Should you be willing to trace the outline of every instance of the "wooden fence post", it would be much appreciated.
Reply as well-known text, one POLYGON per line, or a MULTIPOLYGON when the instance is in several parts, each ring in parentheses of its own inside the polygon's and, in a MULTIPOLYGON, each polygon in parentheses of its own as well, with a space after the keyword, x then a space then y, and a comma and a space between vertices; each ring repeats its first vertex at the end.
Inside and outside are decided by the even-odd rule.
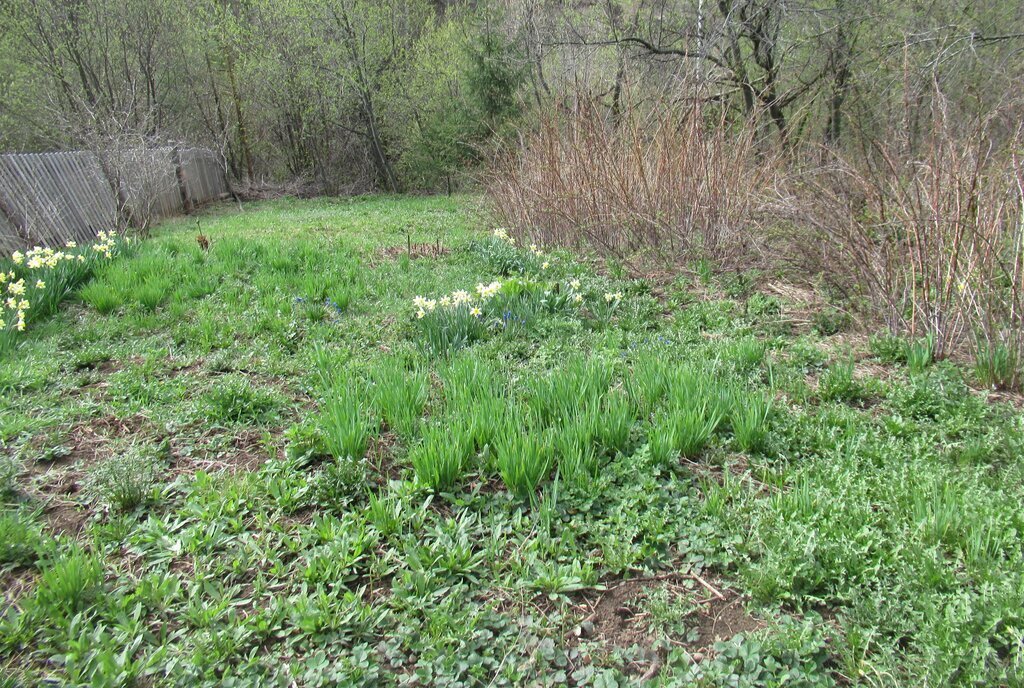
POLYGON ((175 168, 175 174, 179 191, 181 198, 183 211, 187 216, 193 212, 193 204, 188 190, 187 181, 187 177, 182 163, 180 147, 175 145, 172 150, 172 157, 175 168))

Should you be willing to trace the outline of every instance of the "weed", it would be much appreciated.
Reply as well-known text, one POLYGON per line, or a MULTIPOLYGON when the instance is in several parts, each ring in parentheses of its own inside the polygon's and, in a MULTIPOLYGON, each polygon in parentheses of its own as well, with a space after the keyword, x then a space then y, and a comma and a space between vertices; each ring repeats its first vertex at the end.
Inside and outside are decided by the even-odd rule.
POLYGON ((355 458, 353 453, 343 455, 336 455, 334 459, 325 462, 312 481, 311 497, 315 505, 342 513, 353 504, 359 502, 365 495, 369 479, 367 463, 360 457, 355 458))
POLYGON ((68 619, 80 612, 86 611, 99 596, 103 583, 103 569, 101 561, 97 556, 76 550, 52 563, 43 569, 33 600, 33 610, 40 618, 53 620, 68 619))
POLYGON ((833 364, 819 380, 818 395, 824 401, 833 401, 856 402, 864 396, 864 390, 861 384, 854 378, 854 364, 851 358, 833 364))
POLYGON ((126 450, 102 462, 92 469, 87 482, 88 489, 97 501, 116 512, 128 512, 143 504, 150 499, 162 469, 159 453, 151 447, 132 446, 126 450))
POLYGON ((1015 389, 1019 382, 1019 362, 1016 352, 1011 348, 1002 343, 991 344, 979 346, 975 354, 975 374, 980 383, 989 389, 1002 390, 1015 389))
POLYGON ((105 315, 111 313, 124 304, 124 298, 122 294, 108 283, 100 280, 95 279, 79 289, 79 297, 87 304, 93 308, 99 313, 105 315))
POLYGON ((529 421, 521 417, 515 417, 508 420, 495 439, 495 462, 499 473, 507 488, 519 499, 534 503, 538 486, 550 473, 553 462, 553 456, 551 434, 531 425, 529 421))
POLYGON ((378 429, 378 424, 369 406, 361 396, 354 382, 348 381, 332 388, 322 406, 320 417, 320 428, 328 451, 338 459, 347 458, 360 459, 364 456, 369 439, 378 429))
POLYGON ((20 511, 8 510, 0 514, 0 565, 25 566, 35 566, 39 561, 53 552, 53 542, 42 533, 38 525, 26 514, 20 511))
POLYGON ((883 333, 870 337, 869 342, 869 348, 873 356, 882 363, 890 364, 907 363, 907 358, 908 348, 906 342, 902 339, 887 333, 883 333))
POLYGON ((449 421, 431 425, 425 430, 423 440, 409 451, 409 459, 413 467, 417 480, 436 492, 448 491, 454 487, 465 472, 466 466, 473 444, 470 432, 466 427, 458 425, 449 421))
POLYGON ((16 457, 9 455, 2 455, 0 458, 0 501, 14 496, 18 489, 18 483, 17 479, 22 471, 22 466, 20 461, 16 457))
POLYGON ((740 450, 750 453, 763 451, 768 433, 768 423, 773 407, 771 399, 765 394, 737 394, 733 396, 732 408, 729 418, 736 444, 740 450))
POLYGON ((633 407, 626 393, 618 391, 613 391, 604 397, 599 411, 600 416, 594 418, 593 424, 597 427, 597 439, 601 446, 612 454, 625 451, 630 438, 630 433, 635 419, 633 407))
POLYGON ((847 312, 833 307, 827 307, 814 312, 812 316, 812 327, 819 334, 823 336, 829 336, 837 334, 847 329, 851 326, 851 317, 847 312))
POLYGON ((726 358, 740 371, 751 371, 764 361, 766 348, 763 342, 752 337, 748 337, 736 341, 726 348, 726 358))
POLYGON ((931 334, 913 342, 908 345, 906 355, 907 366, 911 373, 916 374, 921 373, 934 362, 934 351, 935 347, 934 338, 931 334))
POLYGON ((427 401, 429 384, 426 373, 419 370, 407 371, 394 363, 380 364, 371 374, 374 381, 374 400, 386 425, 404 438, 411 438, 414 434, 427 401))
POLYGON ((255 386, 245 377, 238 375, 229 375, 221 378, 202 398, 206 417, 211 422, 220 424, 247 423, 262 424, 272 422, 278 417, 281 401, 277 395, 268 390, 255 386))

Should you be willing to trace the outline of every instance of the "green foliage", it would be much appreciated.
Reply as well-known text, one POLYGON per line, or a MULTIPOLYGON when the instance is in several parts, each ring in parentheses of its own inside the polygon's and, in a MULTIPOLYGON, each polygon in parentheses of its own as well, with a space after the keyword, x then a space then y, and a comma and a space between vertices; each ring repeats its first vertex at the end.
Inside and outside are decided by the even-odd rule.
POLYGON ((748 371, 752 370, 761 364, 765 357, 766 348, 764 343, 754 338, 746 338, 737 340, 726 349, 726 358, 731 361, 736 368, 741 371, 748 371))
POLYGON ((473 444, 470 429, 451 418, 439 423, 432 424, 426 428, 422 441, 410 449, 409 458, 418 481, 436 492, 448 491, 454 487, 465 472, 473 444))
POLYGON ((88 487, 94 498, 107 507, 117 512, 128 512, 145 503, 151 498, 163 468, 159 451, 151 447, 141 446, 131 446, 118 454, 103 461, 91 470, 88 481, 88 487))
POLYGON ((43 558, 53 553, 52 541, 42 533, 38 525, 25 512, 12 510, 0 513, 0 566, 34 567, 43 558))
POLYGON ((830 336, 849 329, 852 321, 850 315, 846 312, 834 307, 828 307, 815 311, 812 316, 812 325, 815 331, 824 336, 830 336))
POLYGON ((824 401, 834 401, 855 402, 862 398, 864 394, 863 386, 854 378, 854 363, 852 359, 835 362, 819 380, 818 395, 824 401))
POLYGON ((366 461, 353 454, 338 455, 325 462, 312 480, 311 500, 314 505, 339 512, 343 512, 354 504, 360 502, 365 495, 369 482, 369 474, 366 461))
POLYGON ((521 500, 535 504, 537 487, 548 477, 553 465, 553 455, 551 434, 533 425, 529 419, 519 416, 508 419, 495 438, 495 464, 502 479, 508 489, 521 500))
POLYGON ((99 313, 105 315, 111 313, 124 304, 124 299, 121 293, 111 288, 110 284, 98 279, 94 279, 82 287, 79 291, 80 298, 99 313))
POLYGON ((874 357, 883 363, 889 364, 906 363, 907 359, 908 348, 906 342, 900 338, 885 333, 872 336, 869 340, 869 348, 874 357))
MULTIPOLYGON (((703 293, 672 318, 645 306, 644 284, 585 277, 588 298, 621 289, 631 294, 604 329, 591 327, 525 278, 494 298, 495 308, 537 308, 533 324, 508 337, 492 330, 476 344, 446 357, 423 356, 408 339, 410 299, 491 280, 494 270, 468 247, 485 232, 469 231, 471 199, 389 197, 248 202, 244 213, 213 207, 201 216, 210 251, 195 248, 194 220, 163 222, 120 268, 134 284, 161 270, 205 282, 192 300, 182 283, 151 313, 130 293, 113 318, 82 308, 60 310, 21 337, 16 355, 0 360, 0 453, 24 464, 17 491, 0 509, 0 564, 9 603, 0 625, 6 671, 17 685, 385 685, 406 680, 423 685, 628 684, 652 667, 652 655, 614 645, 586 625, 576 602, 630 591, 628 625, 657 642, 657 683, 668 685, 824 685, 849 680, 907 685, 1013 685, 1021 665, 1023 436, 1019 410, 972 390, 953 361, 931 365, 918 374, 856 379, 846 357, 832 364, 817 334, 785 335, 751 297, 746 309, 703 293), (146 507, 123 513, 95 493, 91 476, 137 449, 144 454, 164 437, 173 451, 173 483, 140 489, 146 507), (295 298, 347 283, 364 256, 374 269, 358 269, 358 297, 342 315, 319 302, 313 320, 295 298), (208 415, 210 394, 241 379, 275 396, 274 411, 263 417, 243 395, 208 415), (725 605, 755 628, 732 638, 716 624, 718 646, 696 661, 693 648, 717 642, 703 630, 725 605), (444 256, 391 260, 391 247, 430 241, 440 226, 448 231, 444 256), (409 418, 409 431, 370 441, 380 422, 396 427, 409 418), (715 600, 687 570, 722 590, 727 601, 715 600)), ((584 270, 561 254, 557 270, 570 276, 584 270)), ((131 482, 147 471, 123 466, 119 479, 131 482)))
POLYGON ((378 424, 370 406, 360 393, 359 387, 354 381, 348 381, 332 387, 323 403, 319 419, 319 423, 326 447, 333 456, 339 459, 347 458, 360 459, 364 456, 370 437, 378 431, 378 424))
POLYGON ((487 30, 478 35, 475 43, 468 48, 470 65, 466 76, 470 93, 485 118, 494 126, 515 115, 520 107, 515 95, 525 78, 523 67, 524 62, 514 46, 501 34, 487 30))
POLYGON ((80 612, 86 611, 99 597, 103 586, 103 569, 102 562, 97 556, 76 550, 44 567, 32 601, 34 613, 41 619, 68 619, 80 612))
POLYGON ((767 395, 762 393, 748 394, 734 393, 729 420, 737 447, 744 452, 753 453, 763 451, 768 434, 769 420, 772 412, 773 404, 771 398, 767 395))
POLYGON ((998 390, 1013 389, 1018 386, 1020 378, 1020 363, 1016 352, 1010 347, 1002 343, 996 343, 988 345, 979 346, 975 354, 975 373, 978 379, 985 387, 998 390))
POLYGON ((907 348, 906 357, 908 368, 911 373, 921 373, 934 362, 934 352, 935 344, 933 335, 929 335, 910 343, 907 348))
POLYGON ((205 416, 210 422, 224 424, 266 423, 274 421, 278 415, 281 403, 280 398, 269 390, 256 386, 246 377, 239 375, 226 375, 219 380, 203 395, 202 404, 205 416))
POLYGON ((18 489, 18 483, 17 479, 22 471, 22 464, 16 457, 8 455, 2 455, 0 458, 0 500, 5 500, 15 495, 18 489))
POLYGON ((408 438, 414 435, 426 404, 429 391, 429 383, 425 372, 418 370, 407 371, 393 363, 380 364, 373 373, 375 404, 388 427, 403 437, 408 438))
POLYGON ((473 314, 468 304, 453 308, 438 308, 416 319, 415 325, 418 338, 417 344, 423 354, 435 357, 446 357, 484 338, 486 331, 486 326, 482 317, 473 314))

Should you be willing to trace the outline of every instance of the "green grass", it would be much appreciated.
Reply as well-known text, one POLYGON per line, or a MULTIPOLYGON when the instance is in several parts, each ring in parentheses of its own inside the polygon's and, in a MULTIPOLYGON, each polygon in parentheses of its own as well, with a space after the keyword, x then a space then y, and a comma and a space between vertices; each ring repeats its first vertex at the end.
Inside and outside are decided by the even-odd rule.
POLYGON ((79 290, 14 337, 0 359, 0 569, 7 601, 0 615, 0 674, 17 685, 636 685, 649 669, 653 686, 1016 685, 1024 673, 1024 516, 1024 425, 1018 408, 990 402, 970 385, 1013 386, 1016 361, 998 351, 971 371, 932 358, 932 344, 875 336, 863 351, 830 349, 835 312, 826 311, 800 334, 778 317, 789 304, 754 293, 747 279, 717 292, 709 269, 701 294, 674 293, 668 303, 613 264, 604 275, 567 253, 545 249, 545 261, 493 238, 471 198, 382 198, 286 200, 210 208, 201 218, 209 250, 197 246, 193 221, 167 222, 129 253, 76 277, 79 290), (441 298, 500 281, 479 314, 442 311, 441 298), (705 632, 720 607, 748 616, 743 634, 705 632), (408 257, 407 230, 413 243, 445 247, 441 257, 408 257), (416 296, 438 301, 436 319, 416 319, 416 296), (866 377, 852 363, 867 358, 885 375, 866 377))

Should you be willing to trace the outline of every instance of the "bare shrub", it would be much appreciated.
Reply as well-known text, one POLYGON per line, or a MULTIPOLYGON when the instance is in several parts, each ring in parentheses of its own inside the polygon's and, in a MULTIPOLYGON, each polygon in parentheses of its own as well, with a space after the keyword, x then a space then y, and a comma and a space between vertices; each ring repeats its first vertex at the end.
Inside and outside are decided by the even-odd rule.
POLYGON ((829 255, 830 276, 854 285, 893 331, 917 337, 930 335, 934 340, 936 358, 945 356, 965 345, 983 349, 1007 347, 1017 355, 1024 349, 1022 310, 1024 259, 1022 202, 1024 198, 1024 166, 1017 152, 1022 141, 1020 130, 1010 143, 1001 145, 989 134, 991 119, 968 130, 952 128, 939 99, 929 135, 915 151, 897 136, 875 141, 858 162, 841 158, 804 176, 804 185, 786 199, 797 209, 793 216, 812 223, 818 244, 829 255))
POLYGON ((709 115, 700 104, 659 106, 646 115, 634 114, 616 124, 594 106, 585 105, 563 116, 547 115, 536 130, 521 135, 517 145, 498 154, 484 180, 497 219, 518 234, 543 244, 593 248, 621 259, 629 259, 642 251, 672 262, 684 256, 699 255, 719 261, 734 257, 753 239, 745 228, 758 189, 762 188, 772 165, 758 159, 752 130, 731 127, 722 114, 709 115))

